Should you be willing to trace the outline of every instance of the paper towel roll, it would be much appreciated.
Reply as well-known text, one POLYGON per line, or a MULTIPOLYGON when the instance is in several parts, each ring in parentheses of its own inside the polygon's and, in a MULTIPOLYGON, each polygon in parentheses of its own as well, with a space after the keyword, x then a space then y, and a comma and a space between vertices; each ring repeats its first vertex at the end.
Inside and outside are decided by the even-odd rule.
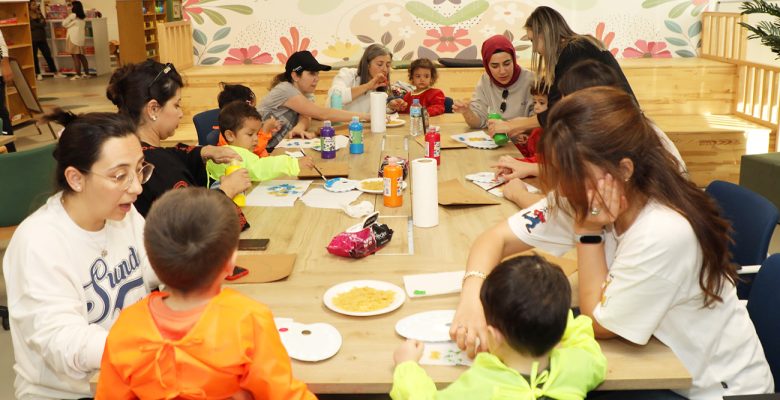
POLYGON ((413 222, 414 226, 424 228, 436 226, 439 222, 438 207, 438 189, 437 164, 435 159, 425 158, 420 158, 412 161, 411 165, 412 185, 412 206, 413 222))
POLYGON ((374 133, 384 133, 386 130, 386 111, 387 93, 381 92, 370 92, 370 105, 371 127, 371 131, 374 133))

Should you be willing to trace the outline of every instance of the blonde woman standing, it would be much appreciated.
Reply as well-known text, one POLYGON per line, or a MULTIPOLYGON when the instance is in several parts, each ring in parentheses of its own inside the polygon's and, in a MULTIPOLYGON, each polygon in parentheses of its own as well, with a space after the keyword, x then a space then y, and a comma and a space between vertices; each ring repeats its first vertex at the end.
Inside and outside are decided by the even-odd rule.
POLYGON ((81 2, 76 0, 72 2, 72 12, 62 23, 67 30, 66 41, 66 51, 70 53, 74 64, 75 74, 70 80, 75 80, 89 77, 88 62, 84 54, 86 16, 81 2), (82 66, 83 68, 83 76, 82 73, 82 66))
POLYGON ((524 27, 527 39, 532 42, 532 69, 535 73, 537 82, 544 81, 545 89, 549 89, 548 102, 548 111, 529 117, 520 117, 507 121, 499 121, 490 125, 491 136, 498 126, 502 132, 523 131, 548 125, 547 118, 549 112, 562 96, 558 89, 558 81, 570 67, 584 60, 594 60, 604 64, 614 71, 619 78, 621 88, 633 96, 633 92, 618 63, 612 55, 599 40, 592 36, 576 34, 569 26, 561 14, 549 7, 541 6, 535 9, 527 19, 524 27))

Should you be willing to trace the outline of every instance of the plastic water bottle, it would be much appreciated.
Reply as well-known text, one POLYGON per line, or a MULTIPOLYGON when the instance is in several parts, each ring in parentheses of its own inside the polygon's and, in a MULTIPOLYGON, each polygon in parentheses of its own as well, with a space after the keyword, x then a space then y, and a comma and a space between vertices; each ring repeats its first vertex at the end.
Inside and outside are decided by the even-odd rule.
POLYGON ((364 152, 363 135, 363 127, 359 120, 359 116, 354 116, 348 128, 349 129, 350 145, 350 154, 361 154, 364 152))
MULTIPOLYGON (((239 161, 233 160, 235 161, 231 161, 230 165, 226 168, 225 175, 229 175, 238 170, 243 168, 239 161)), ((243 208, 246 204, 246 195, 242 192, 233 197, 233 202, 238 206, 243 208)))
POLYGON ((343 105, 342 96, 339 90, 334 90, 333 94, 331 95, 330 102, 330 108, 335 109, 343 109, 343 105))
POLYGON ((424 126, 422 112, 422 108, 419 102, 419 99, 413 99, 413 102, 410 108, 410 136, 416 136, 424 134, 424 126))
POLYGON ((329 120, 323 121, 323 126, 320 130, 321 150, 321 157, 324 159, 334 159, 336 155, 335 130, 333 129, 329 120))

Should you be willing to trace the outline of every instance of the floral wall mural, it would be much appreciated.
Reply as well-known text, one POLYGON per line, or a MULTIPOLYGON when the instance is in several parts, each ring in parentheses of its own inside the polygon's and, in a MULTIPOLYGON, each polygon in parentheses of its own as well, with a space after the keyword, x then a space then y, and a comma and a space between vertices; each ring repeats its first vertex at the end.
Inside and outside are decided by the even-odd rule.
POLYGON ((467 59, 479 58, 479 47, 484 39, 495 34, 503 34, 513 41, 522 58, 529 58, 528 43, 519 40, 524 34, 522 27, 527 16, 539 5, 548 5, 560 11, 576 32, 591 34, 599 38, 616 57, 695 57, 701 44, 701 13, 716 0, 558 0, 545 2, 528 0, 257 0, 185 0, 183 4, 184 15, 193 25, 193 54, 197 65, 261 64, 284 63, 294 51, 309 50, 325 63, 353 62, 360 58, 363 48, 372 43, 382 43, 393 51, 395 59, 411 60, 419 57, 436 58, 443 57, 467 59))

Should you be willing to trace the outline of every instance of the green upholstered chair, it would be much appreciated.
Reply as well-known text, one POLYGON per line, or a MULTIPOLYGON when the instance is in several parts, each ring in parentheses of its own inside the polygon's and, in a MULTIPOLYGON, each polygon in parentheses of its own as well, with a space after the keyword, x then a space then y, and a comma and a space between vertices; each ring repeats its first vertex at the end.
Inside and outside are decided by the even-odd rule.
POLYGON ((10 226, 17 225, 25 218, 43 204, 53 190, 54 174, 56 163, 52 155, 56 142, 33 149, 0 155, 0 184, 2 188, 0 192, 0 226, 10 226))

